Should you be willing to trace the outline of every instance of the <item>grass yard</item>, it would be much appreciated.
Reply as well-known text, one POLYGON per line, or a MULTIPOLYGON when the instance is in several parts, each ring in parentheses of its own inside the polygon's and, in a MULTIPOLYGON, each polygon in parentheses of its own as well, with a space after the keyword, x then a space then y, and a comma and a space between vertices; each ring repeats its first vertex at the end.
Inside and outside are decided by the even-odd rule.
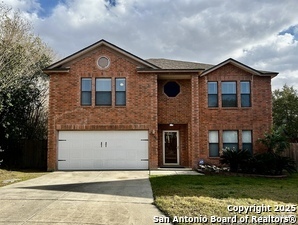
POLYGON ((44 175, 47 172, 42 172, 26 170, 22 171, 12 171, 1 169, 0 170, 0 187, 11 184, 12 183, 18 182, 34 178, 44 175))
MULTIPOLYGON (((195 219, 200 222, 194 224, 223 224, 221 223, 231 224, 232 218, 239 222, 233 224, 247 224, 250 222, 253 224, 290 224, 298 224, 297 220, 298 216, 297 208, 298 198, 298 172, 286 178, 280 179, 273 178, 255 177, 222 176, 218 175, 196 176, 177 175, 169 176, 151 176, 150 179, 153 191, 156 206, 175 222, 174 224, 190 224, 190 221, 195 219), (294 222, 274 223, 271 221, 279 219, 283 216, 282 220, 288 220, 294 222), (247 213, 243 212, 239 213, 240 208, 252 211, 247 213), (261 211, 272 211, 266 212, 258 213, 259 209, 261 211), (185 217, 183 218, 179 220, 179 217, 185 217)), ((161 223, 164 218, 160 218, 161 223)))

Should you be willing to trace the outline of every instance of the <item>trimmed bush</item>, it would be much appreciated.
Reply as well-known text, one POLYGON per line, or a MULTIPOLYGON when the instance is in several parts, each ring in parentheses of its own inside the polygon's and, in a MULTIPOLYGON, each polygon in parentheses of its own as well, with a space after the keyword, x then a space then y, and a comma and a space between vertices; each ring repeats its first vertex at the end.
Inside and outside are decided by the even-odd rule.
POLYGON ((253 155, 249 151, 245 150, 241 150, 237 151, 238 150, 232 149, 227 148, 223 150, 223 154, 220 157, 220 164, 227 164, 230 168, 230 172, 234 172, 251 173, 266 175, 281 175, 285 171, 291 174, 291 173, 296 172, 296 165, 295 161, 291 158, 282 156, 278 154, 273 152, 269 152, 253 155))

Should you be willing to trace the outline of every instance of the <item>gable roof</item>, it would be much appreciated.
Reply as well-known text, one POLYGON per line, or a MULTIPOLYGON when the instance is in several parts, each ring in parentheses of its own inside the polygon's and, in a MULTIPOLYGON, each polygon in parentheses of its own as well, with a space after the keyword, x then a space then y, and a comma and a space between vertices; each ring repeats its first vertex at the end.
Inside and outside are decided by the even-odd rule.
POLYGON ((204 76, 221 67, 228 64, 232 64, 237 67, 255 75, 262 76, 269 76, 274 77, 279 73, 275 72, 257 70, 242 63, 231 58, 228 59, 216 65, 207 64, 203 63, 193 62, 174 60, 161 58, 153 58, 145 60, 115 45, 103 39, 97 42, 58 61, 43 69, 43 72, 47 73, 51 73, 53 72, 58 73, 62 73, 69 72, 69 67, 63 67, 64 64, 68 63, 85 54, 101 46, 105 46, 110 48, 121 54, 125 55, 129 58, 138 62, 145 67, 138 67, 138 71, 144 73, 153 71, 163 73, 170 73, 193 72, 197 72, 201 73, 200 76, 204 76))
POLYGON ((257 70, 242 63, 231 58, 228 59, 210 68, 205 70, 200 76, 204 76, 216 70, 225 65, 230 64, 231 64, 237 67, 255 75, 262 76, 271 76, 272 78, 276 76, 279 73, 277 72, 265 71, 257 70))
POLYGON ((152 69, 160 69, 159 67, 145 60, 144 60, 137 56, 132 54, 121 48, 103 39, 81 50, 74 53, 69 56, 58 61, 45 68, 43 71, 46 72, 56 71, 60 72, 67 71, 68 68, 62 68, 62 64, 63 65, 93 50, 101 46, 106 46, 130 58, 138 62, 143 65, 152 69))

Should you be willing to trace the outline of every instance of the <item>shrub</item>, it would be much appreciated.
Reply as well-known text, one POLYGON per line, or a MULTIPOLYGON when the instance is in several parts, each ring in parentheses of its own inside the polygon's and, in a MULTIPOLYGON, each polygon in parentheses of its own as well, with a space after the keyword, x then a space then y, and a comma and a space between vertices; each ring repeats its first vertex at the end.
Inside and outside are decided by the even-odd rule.
POLYGON ((277 153, 279 154, 289 147, 289 143, 281 128, 279 129, 270 131, 272 132, 270 133, 265 133, 264 137, 257 140, 261 143, 266 147, 267 151, 268 152, 273 153, 277 153))
POLYGON ((245 150, 241 150, 237 151, 238 150, 232 149, 227 148, 223 150, 223 154, 220 156, 220 160, 221 164, 225 164, 229 165, 231 172, 235 172, 252 173, 267 175, 281 175, 285 171, 291 174, 291 173, 296 172, 296 165, 295 161, 291 158, 282 156, 278 154, 273 152, 269 152, 253 155, 249 151, 245 150))
POLYGON ((254 156, 254 162, 251 166, 255 168, 256 173, 268 175, 281 175, 283 171, 284 170, 291 174, 292 173, 296 171, 295 161, 291 158, 282 156, 276 153, 271 152, 268 152, 264 153, 258 154, 254 156))
POLYGON ((239 151, 233 148, 232 149, 228 148, 224 148, 226 149, 223 149, 223 153, 220 157, 220 163, 223 164, 228 164, 230 167, 230 171, 233 172, 238 172, 238 170, 242 167, 246 167, 248 163, 252 156, 250 152, 247 150, 239 150, 239 151))

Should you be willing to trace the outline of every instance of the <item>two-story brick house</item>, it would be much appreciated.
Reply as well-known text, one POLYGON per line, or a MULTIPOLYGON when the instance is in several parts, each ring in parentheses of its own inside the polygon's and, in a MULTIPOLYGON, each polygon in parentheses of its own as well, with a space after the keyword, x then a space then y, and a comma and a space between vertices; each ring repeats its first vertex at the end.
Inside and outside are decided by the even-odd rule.
POLYGON ((217 65, 213 65, 164 59, 142 59, 104 40, 102 40, 51 65, 44 70, 50 77, 48 137, 48 170, 93 170, 108 169, 152 169, 165 166, 179 166, 195 168, 199 160, 203 159, 207 162, 214 163, 218 162, 221 150, 225 147, 234 147, 238 149, 248 149, 254 153, 261 151, 256 141, 261 136, 270 129, 272 121, 271 110, 271 79, 278 73, 257 70, 232 59, 228 59, 217 65))

